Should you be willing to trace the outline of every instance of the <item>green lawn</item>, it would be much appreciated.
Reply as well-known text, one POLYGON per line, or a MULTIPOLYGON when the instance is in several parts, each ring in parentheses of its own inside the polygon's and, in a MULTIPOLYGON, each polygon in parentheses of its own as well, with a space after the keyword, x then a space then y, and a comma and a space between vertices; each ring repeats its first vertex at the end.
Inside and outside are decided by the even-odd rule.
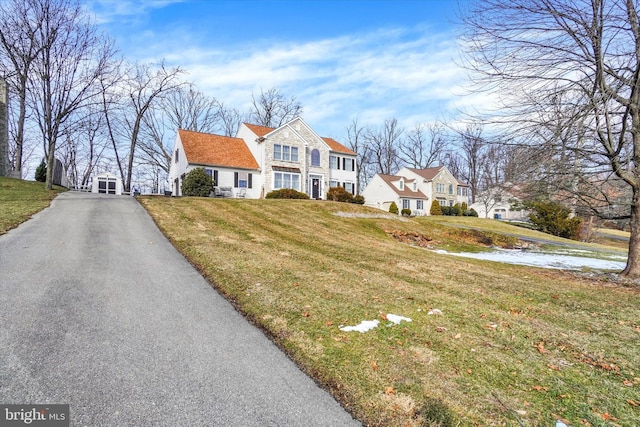
POLYGON ((466 247, 476 244, 467 234, 461 238, 458 220, 485 233, 491 240, 509 242, 513 233, 537 233, 494 221, 437 217, 410 219, 366 217, 380 212, 356 205, 313 201, 143 197, 139 199, 168 237, 220 292, 262 329, 306 371, 328 389, 353 414, 367 425, 413 426, 424 425, 478 426, 499 425, 553 426, 560 417, 572 425, 609 426, 633 426, 640 417, 640 317, 640 289, 568 273, 444 256, 390 237, 410 235, 430 247, 466 247), (366 333, 340 331, 339 326, 378 319, 381 325, 366 333), (387 314, 406 316, 413 321, 388 326, 387 314), (442 311, 442 315, 428 314, 433 308, 442 311))
POLYGON ((30 181, 26 181, 4 177, 0 177, 0 235, 17 226, 31 217, 32 215, 49 206, 51 201, 59 192, 64 190, 59 187, 51 191, 45 190, 45 183, 30 181))

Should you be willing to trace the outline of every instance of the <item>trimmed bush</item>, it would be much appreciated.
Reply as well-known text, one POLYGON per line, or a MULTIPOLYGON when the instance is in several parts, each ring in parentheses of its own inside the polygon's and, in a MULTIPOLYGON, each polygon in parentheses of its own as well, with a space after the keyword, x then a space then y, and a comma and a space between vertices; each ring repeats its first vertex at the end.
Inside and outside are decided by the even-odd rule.
POLYGON ((441 206, 442 215, 449 216, 453 215, 452 214, 452 209, 454 208, 447 206, 441 206))
POLYGON ((182 193, 184 196, 207 197, 209 196, 213 188, 214 183, 212 177, 205 172, 203 168, 196 168, 187 173, 182 183, 182 193))
POLYGON ((396 214, 396 216, 399 212, 397 205, 395 202, 392 202, 389 208, 389 213, 396 214))
POLYGON ((353 197, 352 203, 363 205, 364 205, 365 201, 365 198, 361 195, 357 195, 353 197))
POLYGON ((342 202, 353 202, 353 195, 342 187, 331 187, 327 193, 327 200, 342 202))
POLYGON ((309 199, 309 196, 306 194, 293 189, 288 189, 284 189, 274 190, 266 194, 265 198, 268 199, 309 199))
POLYGON ((478 215, 477 211, 474 210, 476 209, 470 208, 472 209, 468 210, 468 216, 478 217, 478 215))
POLYGON ((451 215, 454 216, 461 216, 462 214, 462 210, 459 205, 459 204, 456 203, 451 209, 451 215))
POLYGON ((463 202, 461 206, 461 210, 462 210, 464 216, 464 212, 468 210, 468 206, 466 202, 463 202))
POLYGON ((437 199, 434 199, 432 202, 430 210, 430 215, 443 215, 442 207, 437 199))
POLYGON ((405 208, 404 207, 401 211, 401 215, 404 216, 411 216, 411 209, 405 208))

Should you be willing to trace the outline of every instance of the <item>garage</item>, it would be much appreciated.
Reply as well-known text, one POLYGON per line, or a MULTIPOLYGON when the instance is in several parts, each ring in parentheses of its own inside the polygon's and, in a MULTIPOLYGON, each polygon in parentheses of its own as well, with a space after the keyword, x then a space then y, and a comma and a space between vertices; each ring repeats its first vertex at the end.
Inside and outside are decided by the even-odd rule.
POLYGON ((116 176, 112 174, 108 173, 104 173, 93 177, 92 186, 92 192, 95 193, 107 194, 122 195, 122 180, 116 176))

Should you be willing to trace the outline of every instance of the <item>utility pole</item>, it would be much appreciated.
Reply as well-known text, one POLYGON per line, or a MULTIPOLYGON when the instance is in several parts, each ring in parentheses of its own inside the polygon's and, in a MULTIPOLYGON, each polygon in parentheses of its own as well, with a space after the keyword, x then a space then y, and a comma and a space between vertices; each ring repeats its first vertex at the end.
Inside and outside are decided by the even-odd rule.
POLYGON ((9 149, 8 126, 8 89, 6 80, 0 77, 0 176, 10 176, 11 172, 11 168, 9 160, 9 149))

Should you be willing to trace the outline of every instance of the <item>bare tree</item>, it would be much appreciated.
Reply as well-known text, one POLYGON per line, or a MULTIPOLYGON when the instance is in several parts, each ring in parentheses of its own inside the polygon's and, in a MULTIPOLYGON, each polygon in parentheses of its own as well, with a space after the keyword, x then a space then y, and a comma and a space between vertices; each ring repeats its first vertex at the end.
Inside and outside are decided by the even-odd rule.
POLYGON ((357 179, 356 186, 356 194, 360 194, 361 186, 365 186, 371 177, 367 172, 370 164, 370 148, 365 137, 366 130, 358 124, 358 120, 356 117, 347 128, 347 147, 357 153, 356 166, 357 179))
POLYGON ((22 173, 23 155, 25 143, 25 125, 27 114, 27 102, 28 80, 34 66, 34 62, 43 47, 39 44, 35 33, 43 24, 44 16, 37 3, 32 1, 16 0, 12 0, 5 2, 0 2, 0 54, 0 74, 4 75, 17 100, 18 110, 14 132, 11 138, 14 142, 13 153, 13 175, 21 177, 22 173))
POLYGON ((459 132, 460 148, 459 158, 462 163, 463 169, 458 171, 459 175, 454 175, 469 184, 471 194, 471 203, 475 202, 476 195, 482 191, 483 173, 486 169, 488 144, 482 136, 483 128, 481 124, 476 123, 467 126, 465 130, 459 132))
POLYGON ((167 69, 163 63, 156 68, 147 64, 136 64, 129 73, 128 78, 123 81, 126 98, 123 105, 123 114, 118 117, 121 135, 125 136, 128 143, 128 158, 126 171, 121 170, 125 191, 131 191, 131 187, 133 168, 136 161, 136 150, 142 135, 143 121, 151 112, 154 103, 159 102, 183 83, 177 79, 183 73, 180 68, 167 69))
POLYGON ((375 173, 385 174, 389 175, 396 172, 399 168, 400 162, 398 153, 399 151, 400 140, 403 133, 403 129, 398 127, 397 119, 393 118, 386 120, 378 130, 369 130, 365 136, 368 148, 371 154, 371 161, 375 169, 375 173))
POLYGON ((242 114, 237 109, 225 106, 221 101, 218 105, 217 117, 219 129, 224 136, 235 136, 241 124, 249 118, 242 114))
POLYGON ((471 3, 462 18, 466 28, 462 43, 466 48, 468 66, 473 71, 480 89, 500 90, 503 95, 499 100, 503 113, 501 122, 524 141, 533 144, 549 144, 566 151, 577 173, 586 170, 593 176, 603 176, 607 170, 630 189, 628 212, 631 228, 627 265, 622 274, 640 277, 640 19, 638 15, 638 0, 482 0, 471 3), (568 132, 558 139, 558 119, 568 132))
POLYGON ((434 123, 432 124, 418 124, 410 131, 406 135, 403 141, 399 144, 399 149, 402 160, 410 167, 418 169, 422 169, 434 166, 440 163, 446 147, 447 143, 444 126, 434 123))
POLYGON ((295 97, 287 98, 276 88, 272 88, 264 92, 262 89, 258 98, 252 93, 252 104, 250 114, 250 118, 255 124, 272 128, 276 128, 293 119, 300 116, 303 112, 302 106, 296 101, 295 97))
MULTIPOLYGON (((65 134, 75 112, 94 101, 100 89, 97 83, 104 74, 110 73, 114 51, 110 40, 98 33, 79 3, 68 0, 26 0, 28 6, 39 19, 27 22, 23 25, 37 25, 31 30, 39 53, 32 65, 32 72, 29 77, 29 94, 43 140, 48 165, 53 165, 59 136, 65 134)), ((48 190, 52 188, 53 167, 47 167, 46 186, 48 190)))

